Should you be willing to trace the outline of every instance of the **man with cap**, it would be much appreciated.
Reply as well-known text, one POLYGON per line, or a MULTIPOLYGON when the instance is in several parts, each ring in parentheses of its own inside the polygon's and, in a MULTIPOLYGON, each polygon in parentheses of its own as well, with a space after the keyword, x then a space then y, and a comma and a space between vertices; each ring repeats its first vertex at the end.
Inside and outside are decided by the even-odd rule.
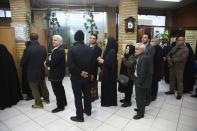
POLYGON ((93 56, 93 52, 91 49, 91 48, 84 44, 84 35, 83 31, 79 30, 75 33, 74 37, 75 41, 76 41, 70 49, 69 48, 68 55, 68 65, 69 71, 71 75, 71 82, 75 100, 76 114, 77 115, 70 118, 73 121, 80 122, 84 122, 84 118, 83 113, 86 113, 89 117, 91 114, 91 105, 90 90, 92 69, 92 63, 91 65, 92 60, 91 57, 93 56), (82 95, 83 93, 84 102, 84 106, 82 103, 82 95))

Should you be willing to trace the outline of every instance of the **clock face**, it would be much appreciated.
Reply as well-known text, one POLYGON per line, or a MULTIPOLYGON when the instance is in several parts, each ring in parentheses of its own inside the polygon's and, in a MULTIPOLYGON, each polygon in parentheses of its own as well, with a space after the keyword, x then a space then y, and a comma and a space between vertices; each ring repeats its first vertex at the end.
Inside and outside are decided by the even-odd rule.
POLYGON ((130 22, 128 22, 128 29, 132 29, 133 28, 133 24, 130 20, 130 22))

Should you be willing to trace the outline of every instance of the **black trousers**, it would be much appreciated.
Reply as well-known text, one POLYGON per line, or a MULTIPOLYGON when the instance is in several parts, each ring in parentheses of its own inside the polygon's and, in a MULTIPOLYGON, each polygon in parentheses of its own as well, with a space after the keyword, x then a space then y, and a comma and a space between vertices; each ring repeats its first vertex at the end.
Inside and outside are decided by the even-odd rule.
POLYGON ((131 98, 133 91, 133 81, 131 80, 130 79, 126 88, 125 86, 125 103, 131 103, 131 98))
POLYGON ((22 67, 22 92, 25 94, 27 94, 27 97, 34 97, 32 95, 32 91, 28 81, 27 78, 27 73, 26 69, 23 69, 22 67))
POLYGON ((142 88, 138 86, 135 87, 136 95, 136 103, 138 111, 137 114, 140 115, 144 115, 145 111, 145 100, 147 92, 147 88, 142 88))
POLYGON ((72 80, 71 81, 72 87, 74 95, 75 101, 76 112, 76 116, 80 119, 84 119, 83 112, 84 114, 84 110, 87 114, 91 114, 91 100, 90 89, 91 83, 89 82, 83 82, 72 80), (84 105, 83 107, 82 100, 82 92, 83 94, 84 101, 84 105))
POLYGON ((156 79, 152 79, 151 93, 151 97, 152 99, 156 99, 157 98, 158 88, 158 81, 156 79))
POLYGON ((67 101, 65 93, 64 86, 62 85, 62 81, 51 81, 52 88, 54 93, 56 97, 57 105, 58 108, 63 108, 67 105, 67 101))
POLYGON ((149 81, 148 85, 146 86, 148 86, 147 90, 146 97, 145 101, 148 103, 151 102, 151 92, 152 80, 152 76, 151 76, 147 79, 150 79, 147 81, 149 81))

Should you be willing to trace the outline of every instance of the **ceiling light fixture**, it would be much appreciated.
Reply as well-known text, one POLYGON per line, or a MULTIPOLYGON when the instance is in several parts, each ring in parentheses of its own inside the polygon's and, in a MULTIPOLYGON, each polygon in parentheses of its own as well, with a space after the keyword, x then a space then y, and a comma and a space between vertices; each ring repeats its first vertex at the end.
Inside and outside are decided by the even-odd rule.
POLYGON ((159 1, 172 2, 181 2, 183 0, 157 0, 155 1, 159 1))

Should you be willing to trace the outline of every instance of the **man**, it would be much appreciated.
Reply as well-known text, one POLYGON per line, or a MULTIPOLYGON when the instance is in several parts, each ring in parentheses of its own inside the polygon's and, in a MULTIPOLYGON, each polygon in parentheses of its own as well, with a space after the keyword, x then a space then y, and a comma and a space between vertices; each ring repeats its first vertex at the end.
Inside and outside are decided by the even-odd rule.
POLYGON ((97 99, 98 99, 98 83, 97 78, 98 68, 99 62, 98 64, 97 58, 99 58, 100 57, 102 52, 101 48, 97 45, 97 34, 91 34, 90 39, 90 46, 94 53, 93 54, 93 62, 92 60, 93 66, 93 72, 91 80, 91 100, 92 102, 97 99))
POLYGON ((136 94, 136 102, 137 108, 133 109, 138 112, 137 113, 133 118, 136 120, 144 117, 145 109, 145 100, 147 92, 147 90, 150 88, 149 84, 152 79, 152 77, 151 79, 152 73, 149 66, 146 65, 150 65, 150 57, 148 57, 145 53, 145 45, 143 44, 138 44, 140 45, 136 45, 136 54, 137 60, 136 69, 134 75, 135 88, 136 94))
POLYGON ((170 71, 170 91, 166 92, 167 96, 169 94, 174 94, 174 91, 177 86, 177 94, 176 99, 179 100, 182 98, 183 90, 183 76, 185 65, 186 62, 188 57, 189 51, 185 44, 185 37, 181 36, 178 36, 176 46, 172 48, 172 50, 168 53, 167 57, 167 61, 169 65, 170 71))
POLYGON ((30 39, 32 44, 29 48, 28 47, 23 57, 21 64, 27 66, 27 79, 31 88, 33 96, 35 100, 35 104, 32 105, 32 108, 43 108, 43 106, 40 94, 41 94, 44 99, 43 102, 48 103, 49 103, 49 94, 48 90, 46 86, 45 80, 45 76, 44 72, 45 72, 44 68, 44 64, 43 64, 46 58, 47 54, 45 47, 41 46, 38 41, 38 34, 34 33, 31 33, 30 35, 30 39))
POLYGON ((70 118, 73 121, 80 122, 84 122, 84 118, 83 113, 86 113, 89 117, 91 114, 91 106, 90 89, 92 69, 92 61, 91 57, 93 56, 93 52, 90 47, 86 46, 84 43, 84 33, 80 30, 79 30, 75 33, 74 38, 76 42, 69 50, 68 53, 68 65, 69 71, 71 74, 71 82, 75 100, 76 114, 77 115, 70 118), (82 99, 82 94, 83 92, 84 100, 84 106, 83 108, 82 99))
POLYGON ((147 33, 145 33, 142 38, 142 42, 145 46, 145 48, 144 52, 147 57, 149 57, 150 63, 148 66, 149 66, 149 69, 152 75, 149 77, 151 77, 148 83, 147 82, 148 86, 146 98, 146 106, 148 106, 150 104, 151 100, 151 90, 152 80, 152 76, 154 72, 153 61, 154 54, 155 52, 154 48, 150 43, 151 39, 151 35, 147 33))
POLYGON ((62 85, 62 81, 65 75, 65 62, 66 64, 65 58, 65 54, 64 47, 62 45, 62 37, 59 35, 54 35, 52 38, 52 42, 54 49, 53 47, 52 53, 49 57, 49 58, 45 63, 49 70, 49 78, 48 76, 49 81, 51 81, 52 88, 54 93, 56 97, 57 103, 57 108, 53 109, 52 112, 52 113, 56 113, 60 111, 63 111, 65 106, 67 105, 67 102, 65 94, 64 86, 62 85))

